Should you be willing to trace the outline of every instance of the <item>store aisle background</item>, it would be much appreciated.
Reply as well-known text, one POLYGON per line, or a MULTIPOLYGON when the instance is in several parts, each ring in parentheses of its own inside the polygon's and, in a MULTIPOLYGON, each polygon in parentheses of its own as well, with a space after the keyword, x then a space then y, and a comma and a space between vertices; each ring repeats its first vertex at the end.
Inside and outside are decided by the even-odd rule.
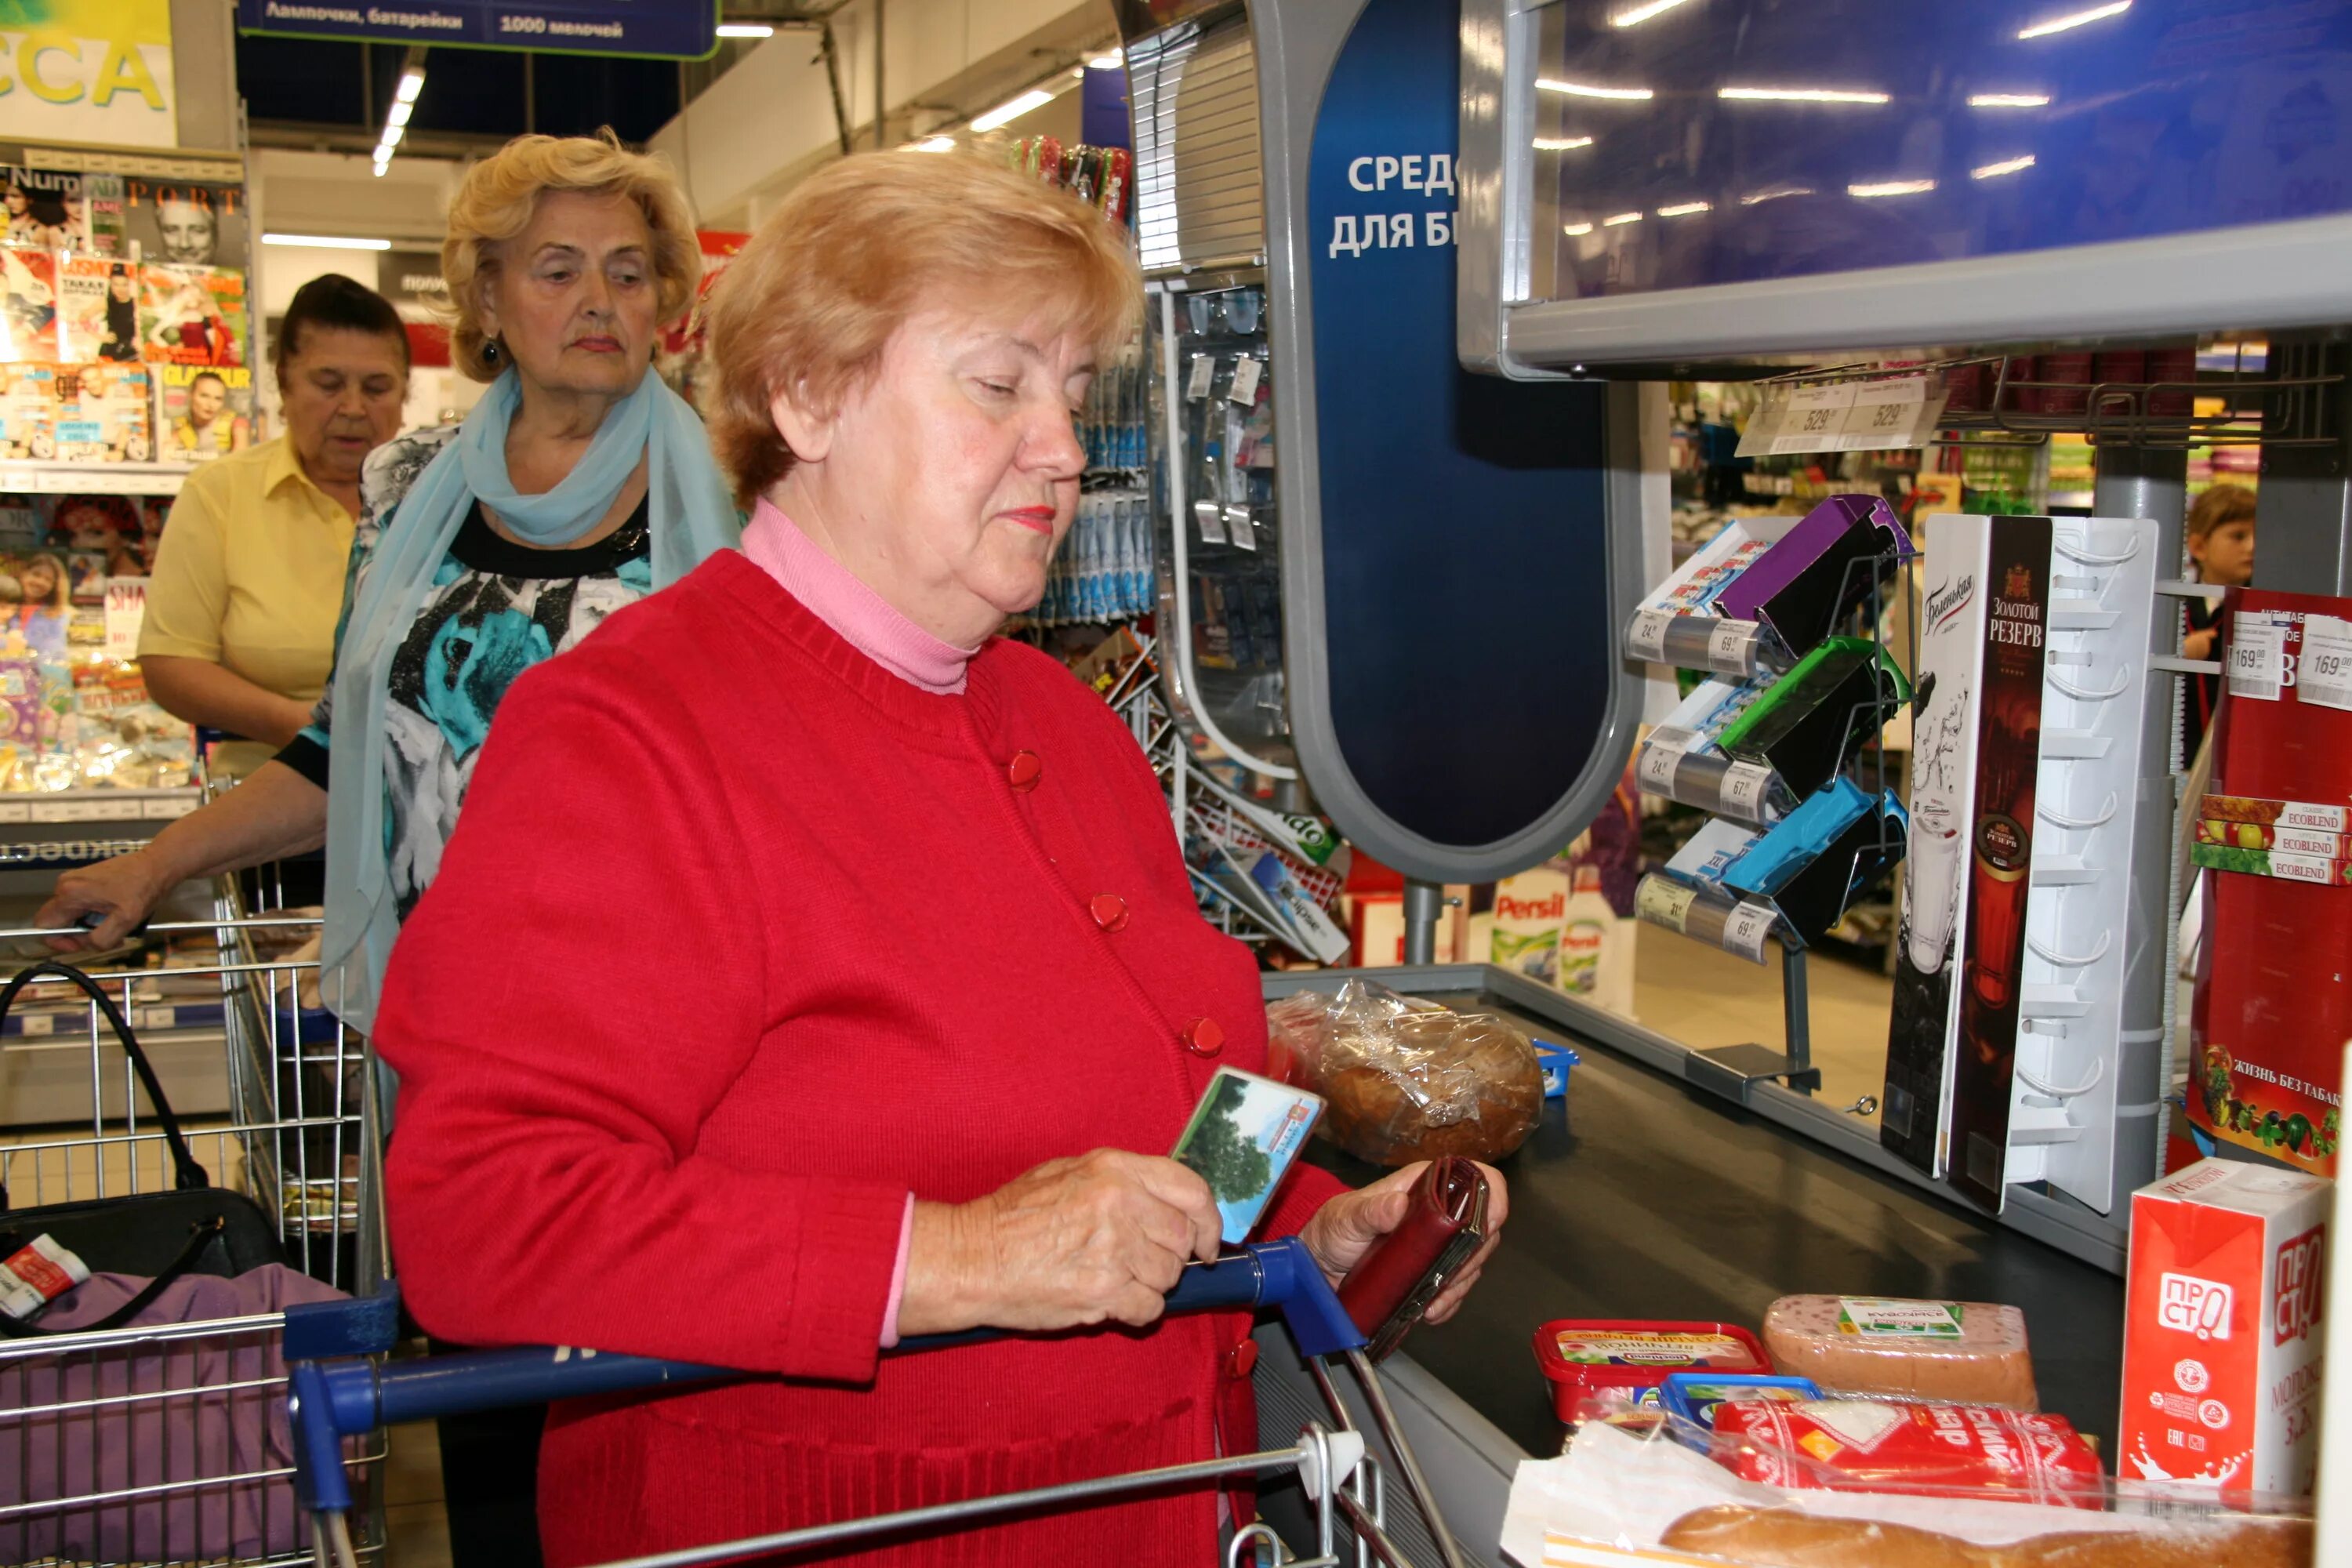
POLYGON ((435 1425, 427 1422, 393 1428, 385 1484, 389 1543, 386 1568, 451 1568, 447 1522, 444 1505, 440 1455, 435 1425))

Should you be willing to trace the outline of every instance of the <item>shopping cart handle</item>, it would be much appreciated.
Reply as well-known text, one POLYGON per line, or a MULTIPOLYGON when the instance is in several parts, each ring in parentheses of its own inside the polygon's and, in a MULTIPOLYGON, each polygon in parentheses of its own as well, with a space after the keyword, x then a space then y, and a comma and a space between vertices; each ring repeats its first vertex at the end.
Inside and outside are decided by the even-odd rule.
MULTIPOLYGON (((306 1321, 289 1338, 289 1407, 295 1438, 298 1495, 306 1510, 334 1510, 350 1507, 348 1485, 340 1462, 341 1439, 383 1426, 484 1410, 744 1376, 741 1371, 679 1361, 539 1346, 434 1356, 381 1365, 370 1360, 323 1360, 306 1357, 346 1355, 373 1347, 373 1334, 362 1331, 338 1344, 333 1314, 368 1312, 373 1329, 396 1297, 388 1287, 373 1300, 321 1304, 299 1310, 306 1321)), ((1169 1313, 1278 1307, 1302 1355, 1315 1358, 1361 1347, 1366 1343, 1303 1242, 1294 1237, 1248 1247, 1208 1264, 1190 1264, 1166 1300, 1169 1313)), ((903 1339, 892 1353, 909 1353, 1007 1337, 1003 1330, 903 1339)))

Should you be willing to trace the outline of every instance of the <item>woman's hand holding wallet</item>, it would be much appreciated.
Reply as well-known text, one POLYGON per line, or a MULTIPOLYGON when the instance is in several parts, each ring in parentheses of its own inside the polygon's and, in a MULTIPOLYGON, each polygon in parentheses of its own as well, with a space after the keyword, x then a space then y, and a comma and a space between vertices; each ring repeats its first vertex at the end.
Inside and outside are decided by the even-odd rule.
MULTIPOLYGON (((1432 1163, 1423 1162, 1404 1166, 1366 1187, 1333 1197, 1301 1231, 1300 1237, 1334 1286, 1342 1283, 1377 1243, 1415 1218, 1416 1191, 1432 1163)), ((1478 1279, 1484 1261, 1495 1248, 1508 1208, 1505 1179, 1491 1165, 1462 1161, 1483 1178, 1486 1186, 1485 1240, 1431 1303, 1420 1320, 1438 1324, 1452 1317, 1478 1279)))
POLYGON ((981 1199, 963 1205, 917 1203, 897 1328, 901 1335, 954 1332, 978 1326, 1041 1332, 1112 1321, 1139 1327, 1157 1321, 1187 1261, 1214 1259, 1220 1245, 1221 1218, 1203 1178, 1172 1159, 1099 1148, 1077 1158, 1049 1160, 981 1199))

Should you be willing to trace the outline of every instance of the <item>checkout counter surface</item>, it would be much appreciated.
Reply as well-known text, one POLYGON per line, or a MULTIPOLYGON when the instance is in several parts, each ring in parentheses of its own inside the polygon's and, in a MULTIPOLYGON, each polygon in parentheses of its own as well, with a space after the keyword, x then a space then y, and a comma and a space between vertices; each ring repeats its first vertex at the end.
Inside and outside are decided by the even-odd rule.
MULTIPOLYGON (((1532 1456, 1557 1453, 1563 1435, 1531 1349, 1535 1328, 1554 1318, 1633 1318, 1722 1321, 1756 1328, 1774 1298, 1798 1292, 2010 1302, 2024 1310, 2043 1408, 2063 1414, 2112 1454, 2119 1399, 2123 1283, 2118 1278, 1811 1143, 1725 1101, 1583 1040, 1573 1040, 1582 1060, 1528 1143, 1500 1166, 1510 1185, 1505 1239, 1456 1320, 1414 1331, 1406 1349, 1413 1360, 1532 1456)), ((1562 1031, 1486 997, 1440 994, 1432 998, 1459 1009, 1505 1014, 1540 1039, 1560 1040, 1562 1031)), ((1355 1184, 1382 1173, 1318 1141, 1312 1158, 1355 1184)))

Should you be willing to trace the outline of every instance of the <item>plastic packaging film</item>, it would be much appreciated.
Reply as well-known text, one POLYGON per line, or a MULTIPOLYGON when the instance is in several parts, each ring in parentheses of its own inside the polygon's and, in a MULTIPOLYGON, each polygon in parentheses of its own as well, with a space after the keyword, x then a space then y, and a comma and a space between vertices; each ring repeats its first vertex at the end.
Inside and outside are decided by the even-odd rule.
POLYGON ((1828 1390, 2035 1411, 2039 1405, 2023 1314, 2015 1307, 1988 1303, 1795 1295, 1775 1300, 1763 1321, 1762 1338, 1779 1371, 1810 1377, 1828 1390))

